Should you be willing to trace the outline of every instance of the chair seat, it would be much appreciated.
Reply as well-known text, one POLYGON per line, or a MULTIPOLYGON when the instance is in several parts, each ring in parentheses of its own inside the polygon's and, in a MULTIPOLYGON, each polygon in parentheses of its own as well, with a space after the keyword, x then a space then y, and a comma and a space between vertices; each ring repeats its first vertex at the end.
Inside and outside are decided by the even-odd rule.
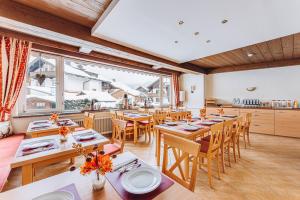
POLYGON ((147 125, 151 123, 147 120, 142 121, 138 122, 142 125, 147 125))
POLYGON ((103 147, 103 149, 106 155, 107 154, 112 155, 120 151, 121 149, 118 145, 114 144, 105 144, 103 147))
POLYGON ((75 131, 82 131, 86 129, 83 127, 78 127, 73 130, 75 131))
POLYGON ((127 122, 126 127, 133 127, 135 125, 131 122, 127 122))
POLYGON ((205 153, 207 153, 209 148, 210 140, 210 136, 211 135, 207 136, 201 139, 202 140, 199 140, 195 141, 201 145, 200 148, 200 152, 205 153))

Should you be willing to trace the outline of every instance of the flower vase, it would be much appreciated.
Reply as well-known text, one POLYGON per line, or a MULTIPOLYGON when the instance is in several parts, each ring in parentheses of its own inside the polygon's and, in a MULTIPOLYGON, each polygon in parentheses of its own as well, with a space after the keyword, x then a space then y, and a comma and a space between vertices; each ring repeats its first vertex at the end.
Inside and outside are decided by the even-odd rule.
POLYGON ((106 177, 103 175, 101 175, 97 173, 97 177, 93 179, 92 186, 93 186, 93 190, 95 191, 103 189, 105 185, 106 181, 106 177))
POLYGON ((67 141, 67 136, 65 135, 61 135, 60 138, 61 143, 63 143, 67 141))

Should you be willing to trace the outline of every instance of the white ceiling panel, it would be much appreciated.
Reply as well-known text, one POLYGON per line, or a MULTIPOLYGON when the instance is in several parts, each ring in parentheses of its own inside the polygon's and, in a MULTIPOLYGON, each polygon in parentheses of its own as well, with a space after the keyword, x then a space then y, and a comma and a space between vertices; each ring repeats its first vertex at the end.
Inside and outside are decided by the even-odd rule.
POLYGON ((201 0, 120 0, 114 6, 93 28, 92 35, 112 41, 126 46, 181 63, 238 48, 295 33, 300 32, 300 11, 300 0, 201 0), (229 21, 224 24, 220 23, 225 19, 229 21), (181 20, 185 22, 181 25, 177 24, 181 20), (195 31, 200 33, 194 36, 195 31), (209 43, 205 42, 208 40, 212 41, 209 43))

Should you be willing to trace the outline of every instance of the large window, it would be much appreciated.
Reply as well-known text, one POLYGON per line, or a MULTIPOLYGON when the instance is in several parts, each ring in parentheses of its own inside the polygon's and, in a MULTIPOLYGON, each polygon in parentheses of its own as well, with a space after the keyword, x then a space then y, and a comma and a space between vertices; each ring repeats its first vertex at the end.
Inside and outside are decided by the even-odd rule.
POLYGON ((128 98, 128 102, 131 107, 152 107, 169 106, 171 103, 171 78, 168 76, 122 68, 115 67, 103 64, 88 62, 67 58, 60 56, 56 56, 35 52, 34 51, 31 55, 27 73, 24 95, 26 99, 26 105, 22 108, 22 112, 49 112, 54 111, 65 112, 89 110, 93 104, 94 109, 109 108, 121 108, 124 104, 124 98, 128 98))
POLYGON ((30 57, 29 65, 27 69, 25 99, 26 104, 24 104, 26 111, 40 111, 57 110, 57 100, 56 96, 57 86, 56 82, 57 80, 57 57, 51 56, 45 54, 37 53, 32 53, 30 57))

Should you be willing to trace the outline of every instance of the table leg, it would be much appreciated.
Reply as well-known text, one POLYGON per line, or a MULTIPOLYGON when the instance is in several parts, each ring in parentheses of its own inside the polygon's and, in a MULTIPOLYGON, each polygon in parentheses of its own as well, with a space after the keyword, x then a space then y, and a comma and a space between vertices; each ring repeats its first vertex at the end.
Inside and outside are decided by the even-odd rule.
POLYGON ((157 166, 160 166, 160 158, 161 152, 160 154, 161 147, 160 149, 161 141, 161 135, 160 130, 157 130, 156 143, 156 150, 157 162, 157 166))
POLYGON ((22 185, 25 185, 33 182, 34 171, 33 168, 32 164, 27 164, 29 165, 24 165, 22 168, 22 185))
POLYGON ((136 121, 134 121, 134 144, 138 143, 137 142, 138 130, 138 122, 136 121))

